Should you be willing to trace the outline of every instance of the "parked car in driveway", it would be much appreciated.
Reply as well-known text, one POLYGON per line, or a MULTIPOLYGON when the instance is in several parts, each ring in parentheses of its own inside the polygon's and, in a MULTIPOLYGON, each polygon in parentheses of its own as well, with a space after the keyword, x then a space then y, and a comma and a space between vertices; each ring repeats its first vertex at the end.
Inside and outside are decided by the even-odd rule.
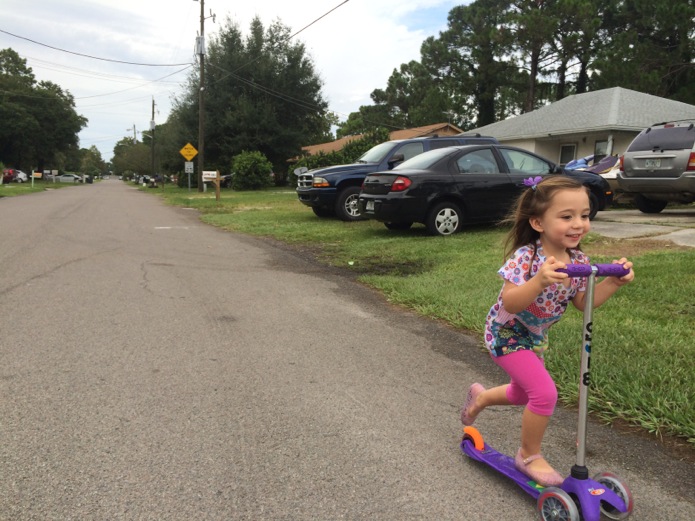
POLYGON ((354 221, 363 219, 358 208, 358 198, 361 186, 366 175, 372 172, 388 170, 402 162, 427 151, 451 146, 484 143, 497 143, 496 138, 487 136, 462 134, 454 136, 431 136, 389 141, 376 145, 366 152, 353 164, 332 166, 307 171, 298 168, 298 184, 296 190, 300 202, 311 208, 316 216, 321 217, 335 216, 345 221, 354 221))
POLYGON ((638 209, 644 213, 659 213, 665 208, 668 202, 687 203, 695 202, 695 120, 689 120, 655 124, 644 130, 629 145, 621 160, 617 178, 619 189, 634 196, 634 202, 638 209))
POLYGON ((3 184, 12 182, 23 183, 28 181, 29 177, 26 173, 21 170, 12 168, 8 168, 3 170, 3 184))
POLYGON ((2 176, 3 174, 2 180, 3 184, 7 184, 12 182, 13 180, 14 182, 15 174, 15 170, 13 169, 4 169, 3 172, 2 176))
POLYGON ((464 224, 494 222, 504 217, 520 192, 525 189, 524 180, 531 176, 567 175, 578 180, 590 189, 591 218, 611 203, 612 193, 606 181, 597 174, 579 171, 568 171, 537 155, 519 148, 494 144, 444 148, 423 153, 390 170, 370 174, 365 178, 359 198, 360 212, 366 217, 381 221, 390 229, 408 229, 416 222, 424 224, 431 235, 449 235, 459 231, 464 224))

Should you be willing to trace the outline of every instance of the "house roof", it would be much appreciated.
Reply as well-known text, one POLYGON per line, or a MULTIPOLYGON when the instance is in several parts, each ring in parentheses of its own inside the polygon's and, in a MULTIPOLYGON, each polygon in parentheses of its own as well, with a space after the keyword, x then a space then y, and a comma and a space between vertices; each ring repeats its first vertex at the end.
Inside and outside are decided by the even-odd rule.
POLYGON ((475 129, 471 131, 496 137, 501 140, 524 139, 535 139, 544 137, 599 131, 627 131, 638 132, 655 123, 672 120, 695 118, 695 106, 619 87, 615 87, 571 96, 527 113, 475 129))
MULTIPOLYGON (((463 132, 461 129, 448 123, 440 123, 419 127, 409 129, 397 130, 390 132, 390 140, 396 140, 407 139, 424 136, 430 136, 434 134, 445 135, 455 135, 463 132)), ((309 155, 314 155, 322 152, 328 153, 340 150, 351 141, 362 138, 363 134, 344 137, 331 142, 302 147, 302 150, 309 155)))
POLYGON ((434 134, 443 135, 455 135, 464 132, 461 129, 449 123, 439 123, 437 124, 407 129, 392 131, 390 134, 390 139, 393 140, 409 139, 417 137, 430 136, 434 134))
POLYGON ((314 155, 321 152, 328 153, 340 150, 351 141, 362 138, 362 134, 357 135, 353 135, 341 138, 337 140, 330 142, 314 145, 302 147, 302 150, 306 152, 309 155, 314 155))

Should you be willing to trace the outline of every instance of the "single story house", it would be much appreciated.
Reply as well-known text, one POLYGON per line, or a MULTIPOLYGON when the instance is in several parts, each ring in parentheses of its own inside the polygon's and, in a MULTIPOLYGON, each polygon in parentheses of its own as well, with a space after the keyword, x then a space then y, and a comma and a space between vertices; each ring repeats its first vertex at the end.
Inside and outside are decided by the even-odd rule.
POLYGON ((659 122, 688 119, 695 119, 695 106, 619 87, 615 87, 581 94, 573 95, 528 113, 474 129, 470 132, 493 136, 502 143, 519 147, 534 152, 555 162, 563 165, 572 160, 593 155, 597 160, 608 155, 618 155, 623 153, 636 135, 646 127, 659 122))
MULTIPOLYGON (((426 126, 400 130, 390 131, 390 140, 408 139, 416 137, 439 136, 446 136, 457 135, 463 132, 460 128, 448 123, 439 123, 426 126)), ((303 152, 307 155, 314 155, 321 152, 326 153, 334 152, 342 149, 348 143, 353 140, 362 138, 362 134, 345 137, 331 142, 302 147, 303 152)))

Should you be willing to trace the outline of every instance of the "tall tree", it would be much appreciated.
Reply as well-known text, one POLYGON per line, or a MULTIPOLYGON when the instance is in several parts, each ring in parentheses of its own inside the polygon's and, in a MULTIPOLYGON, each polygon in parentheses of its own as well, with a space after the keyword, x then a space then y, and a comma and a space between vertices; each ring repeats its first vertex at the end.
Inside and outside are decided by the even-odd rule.
MULTIPOLYGON (((292 41, 290 30, 279 21, 274 22, 266 28, 259 18, 255 18, 246 37, 232 20, 228 18, 209 45, 206 58, 205 115, 205 168, 229 171, 232 158, 243 151, 260 151, 273 163, 277 178, 281 179, 287 169, 286 159, 299 155, 302 146, 325 138, 334 119, 322 94, 322 83, 302 43, 292 41)), ((176 101, 173 121, 186 126, 179 131, 193 144, 197 143, 197 131, 198 109, 198 80, 196 71, 190 79, 187 91, 176 101)))
POLYGON ((151 151, 150 147, 141 142, 136 141, 130 137, 124 137, 114 146, 114 155, 112 159, 112 163, 115 173, 120 175, 143 174, 149 173, 151 168, 151 151))
POLYGON ((414 60, 406 64, 402 64, 399 70, 394 70, 388 81, 385 90, 377 89, 372 92, 371 97, 377 106, 383 106, 388 114, 390 120, 384 123, 391 127, 402 128, 427 125, 440 122, 448 117, 442 115, 449 112, 450 106, 450 101, 444 88, 443 78, 431 73, 422 63, 414 60))
POLYGON ((80 149, 81 157, 80 171, 85 174, 94 175, 98 175, 104 173, 106 170, 106 164, 103 159, 100 152, 96 146, 92 145, 89 149, 80 149))
POLYGON ((0 107, 0 121, 13 123, 0 125, 0 161, 27 169, 48 166, 55 168, 63 168, 64 158, 79 158, 78 135, 87 122, 86 118, 77 114, 73 96, 68 92, 64 92, 61 87, 49 81, 36 82, 33 72, 26 64, 26 60, 22 58, 12 49, 0 50, 0 89, 2 100, 0 107))
POLYGON ((446 79, 449 92, 456 97, 454 101, 457 112, 469 115, 462 124, 465 128, 471 125, 480 126, 494 122, 501 115, 497 113, 496 104, 498 96, 505 87, 518 85, 522 76, 512 58, 513 45, 512 34, 504 23, 508 20, 510 5, 508 0, 479 0, 470 4, 453 7, 448 16, 448 29, 441 34, 439 46, 429 38, 423 45, 423 58, 428 66, 438 68, 446 79), (470 113, 466 107, 474 107, 474 113, 470 113))
POLYGON ((376 105, 364 105, 359 107, 358 111, 350 113, 346 121, 338 123, 337 128, 336 135, 339 139, 348 136, 362 134, 373 131, 379 128, 390 128, 388 129, 401 128, 393 124, 390 108, 384 104, 376 105))
POLYGON ((539 96, 537 91, 539 80, 547 73, 546 60, 553 60, 551 44, 558 28, 558 21, 557 0, 514 0, 509 17, 510 26, 515 33, 516 51, 521 57, 523 66, 528 74, 528 81, 524 106, 524 113, 534 110, 539 105, 539 96))
POLYGON ((692 0, 613 0, 603 21, 606 32, 612 36, 610 44, 599 50, 595 66, 596 72, 591 79, 593 88, 599 89, 618 85, 635 90, 695 104, 695 6, 692 0))

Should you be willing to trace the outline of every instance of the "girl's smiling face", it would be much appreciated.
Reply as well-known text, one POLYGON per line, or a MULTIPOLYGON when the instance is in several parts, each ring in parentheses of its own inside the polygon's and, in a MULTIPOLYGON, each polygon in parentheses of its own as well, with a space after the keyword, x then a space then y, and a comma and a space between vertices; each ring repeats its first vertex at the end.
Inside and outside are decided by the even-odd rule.
POLYGON ((551 204, 542 215, 530 219, 531 226, 541 234, 541 242, 549 254, 556 255, 568 249, 576 248, 581 240, 590 230, 590 222, 589 218, 590 210, 589 196, 583 187, 576 190, 572 189, 560 190, 553 196, 551 204))

